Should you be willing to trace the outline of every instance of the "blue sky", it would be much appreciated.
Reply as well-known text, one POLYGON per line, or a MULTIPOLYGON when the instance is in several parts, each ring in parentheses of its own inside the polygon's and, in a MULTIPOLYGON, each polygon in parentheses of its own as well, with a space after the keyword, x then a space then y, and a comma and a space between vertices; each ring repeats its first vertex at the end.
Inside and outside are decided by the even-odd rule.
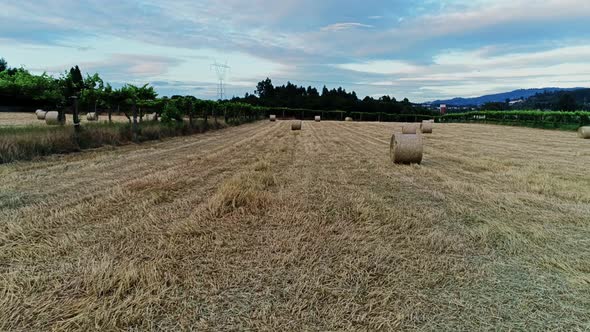
POLYGON ((516 89, 554 86, 565 87, 590 86, 590 0, 453 0, 445 1, 423 0, 367 0, 363 1, 341 0, 196 0, 143 0, 139 1, 117 0, 58 0, 36 1, 20 0, 2 4, 0 12, 0 54, 13 66, 23 66, 34 72, 47 72, 55 76, 77 63, 84 72, 97 73, 116 86, 126 82, 137 84, 152 83, 161 95, 190 94, 203 98, 216 98, 216 76, 211 63, 227 63, 231 68, 227 75, 227 94, 240 95, 253 91, 257 82, 269 76, 276 85, 289 81, 301 85, 342 87, 357 91, 358 96, 387 94, 400 99, 405 97, 418 102, 456 96, 473 96, 516 89))

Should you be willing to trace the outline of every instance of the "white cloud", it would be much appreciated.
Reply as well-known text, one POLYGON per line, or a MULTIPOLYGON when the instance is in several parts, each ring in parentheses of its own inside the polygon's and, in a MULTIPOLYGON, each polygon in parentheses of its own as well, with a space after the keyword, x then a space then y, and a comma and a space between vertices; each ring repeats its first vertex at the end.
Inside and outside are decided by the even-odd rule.
MULTIPOLYGON (((400 93, 423 100, 461 91, 471 91, 470 95, 508 87, 525 87, 576 84, 589 80, 590 47, 578 40, 573 42, 550 32, 561 31, 555 26, 590 17, 590 0, 435 0, 413 1, 400 11, 392 10, 391 0, 367 1, 367 11, 351 15, 346 1, 288 0, 229 0, 221 2, 214 0, 173 0, 164 2, 156 0, 49 0, 44 3, 32 0, 6 3, 0 14, 0 55, 6 57, 11 65, 23 65, 40 70, 64 68, 81 63, 87 70, 95 69, 111 77, 128 81, 149 79, 208 82, 213 84, 216 78, 209 65, 215 60, 228 61, 233 68, 229 79, 238 88, 266 77, 283 77, 295 81, 347 83, 368 94, 394 87, 400 93), (518 40, 508 35, 494 35, 495 30, 509 26, 519 32, 519 27, 537 27, 547 25, 547 30, 523 33, 518 40), (371 8, 379 8, 382 15, 372 15, 371 8)), ((567 38, 587 38, 590 34, 582 28, 577 34, 569 29, 567 38)))
POLYGON ((584 44, 560 47, 539 52, 527 53, 512 53, 495 55, 491 51, 496 47, 488 47, 467 51, 444 52, 434 57, 433 63, 421 65, 400 60, 378 60, 361 63, 340 64, 335 67, 368 75, 378 75, 374 81, 365 81, 365 83, 377 86, 393 86, 407 90, 414 99, 419 101, 441 97, 481 95, 490 92, 499 92, 503 89, 511 89, 554 86, 567 87, 587 86, 590 79, 590 47, 584 44), (419 89, 431 94, 430 96, 416 93, 419 89))
POLYGON ((354 22, 349 22, 345 23, 337 23, 326 26, 321 28, 322 31, 327 31, 334 32, 352 29, 361 28, 373 28, 373 26, 354 22))
POLYGON ((378 60, 361 63, 354 63, 340 64, 336 66, 343 69, 345 69, 360 72, 376 74, 390 75, 395 74, 406 74, 415 73, 419 71, 421 67, 403 61, 397 60, 378 60))

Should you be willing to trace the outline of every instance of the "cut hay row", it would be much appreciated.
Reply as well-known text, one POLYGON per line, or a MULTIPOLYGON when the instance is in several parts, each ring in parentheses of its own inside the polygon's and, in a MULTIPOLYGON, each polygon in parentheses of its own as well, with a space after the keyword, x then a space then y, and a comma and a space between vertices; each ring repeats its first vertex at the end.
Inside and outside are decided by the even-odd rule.
POLYGON ((586 139, 590 139, 590 126, 586 126, 584 127, 580 127, 578 130, 578 136, 581 138, 586 139))

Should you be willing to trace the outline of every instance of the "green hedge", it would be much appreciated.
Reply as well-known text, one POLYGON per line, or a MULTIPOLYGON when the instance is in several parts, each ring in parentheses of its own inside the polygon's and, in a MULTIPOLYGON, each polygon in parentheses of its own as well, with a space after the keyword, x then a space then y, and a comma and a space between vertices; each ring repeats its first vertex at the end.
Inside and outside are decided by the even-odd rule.
POLYGON ((581 126, 590 125, 590 112, 583 111, 569 112, 543 111, 473 111, 475 112, 458 113, 448 114, 438 118, 440 122, 464 122, 491 123, 526 126, 544 128, 552 128, 575 129, 581 126))
POLYGON ((433 115, 417 114, 398 114, 380 113, 358 112, 353 112, 338 110, 322 110, 300 109, 277 107, 271 107, 266 109, 266 116, 274 114, 282 118, 294 118, 308 120, 312 120, 316 115, 320 115, 323 120, 333 120, 342 121, 347 117, 352 117, 354 121, 372 121, 395 122, 420 122, 423 120, 433 119, 433 115))

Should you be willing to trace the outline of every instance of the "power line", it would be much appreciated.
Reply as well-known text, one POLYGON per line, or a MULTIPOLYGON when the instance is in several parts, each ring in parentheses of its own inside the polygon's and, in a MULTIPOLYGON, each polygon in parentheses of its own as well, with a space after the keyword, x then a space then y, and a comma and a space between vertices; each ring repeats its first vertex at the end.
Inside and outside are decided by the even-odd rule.
POLYGON ((211 68, 213 68, 216 72, 219 81, 217 89, 218 95, 220 100, 224 99, 225 90, 224 85, 225 78, 226 80, 227 73, 231 67, 227 65, 227 61, 226 60, 225 64, 221 64, 216 61, 215 60, 215 64, 211 64, 211 68))

